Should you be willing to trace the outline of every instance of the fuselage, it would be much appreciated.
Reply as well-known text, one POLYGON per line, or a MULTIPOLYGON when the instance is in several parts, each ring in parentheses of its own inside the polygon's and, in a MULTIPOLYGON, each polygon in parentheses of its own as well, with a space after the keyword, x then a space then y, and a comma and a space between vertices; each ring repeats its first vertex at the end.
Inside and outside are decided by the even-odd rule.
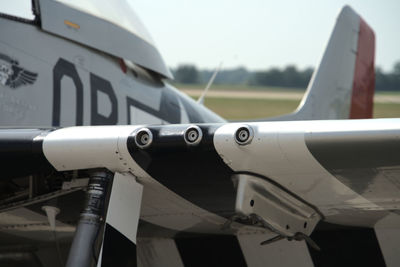
POLYGON ((0 42, 0 54, 17 62, 18 66, 36 75, 35 79, 29 84, 13 88, 5 83, 9 75, 9 67, 1 71, 5 81, 2 89, 0 122, 2 126, 40 127, 60 127, 82 125, 111 125, 152 124, 224 122, 222 118, 169 85, 158 75, 138 66, 134 67, 127 67, 123 60, 79 44, 64 39, 42 31, 36 26, 1 18, 1 28, 4 34, 0 42), (27 41, 24 36, 30 36, 27 41))
MULTIPOLYGON (((0 54, 9 68, 1 68, 5 82, 1 85, 0 100, 1 111, 0 116, 0 126, 5 127, 46 128, 91 125, 141 125, 162 124, 225 123, 224 119, 167 83, 160 75, 139 66, 91 48, 43 31, 37 26, 7 19, 0 18, 1 29, 4 34, 0 41, 0 54), (6 82, 12 77, 12 64, 32 73, 36 76, 30 82, 13 88, 6 82), (23 37, 29 35, 29 40, 23 37)), ((200 197, 204 188, 198 188, 195 183, 186 186, 167 182, 168 188, 164 183, 154 184, 148 188, 156 186, 158 192, 157 199, 152 196, 152 201, 147 201, 151 207, 143 206, 143 213, 155 207, 161 210, 174 210, 174 214, 181 212, 186 217, 195 217, 196 222, 200 214, 217 218, 218 223, 196 223, 197 227, 193 228, 193 218, 182 220, 182 217, 174 216, 172 220, 154 220, 155 216, 150 216, 151 222, 166 227, 180 225, 176 230, 192 228, 196 230, 208 230, 218 231, 223 221, 219 215, 211 214, 209 210, 196 207, 177 193, 187 190, 186 195, 195 192, 200 197), (188 212, 188 205, 198 211, 188 212), (186 221, 188 224, 180 224, 176 221, 186 221), (180 212, 178 207, 185 207, 180 212), (173 194, 174 200, 170 201, 173 194)), ((213 204, 215 196, 218 203, 221 198, 220 194, 205 194, 198 200, 213 204)), ((230 189, 230 204, 234 203, 233 185, 228 175, 225 181, 230 189)), ((234 205, 229 205, 230 210, 222 209, 226 216, 234 213, 234 205)), ((204 166, 212 173, 212 166, 204 166)), ((222 189, 217 182, 214 187, 222 189)), ((160 181, 166 181, 164 177, 160 177, 160 181)), ((213 213, 219 211, 212 208, 213 213)))

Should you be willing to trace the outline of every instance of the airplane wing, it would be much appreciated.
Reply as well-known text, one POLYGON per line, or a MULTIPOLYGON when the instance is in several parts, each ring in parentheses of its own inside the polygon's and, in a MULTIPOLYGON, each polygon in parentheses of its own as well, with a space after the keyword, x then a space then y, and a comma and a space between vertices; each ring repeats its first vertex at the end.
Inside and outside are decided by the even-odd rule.
MULTIPOLYGON (((57 129, 0 129, 0 153, 3 173, 16 176, 39 173, 79 171, 89 173, 86 207, 80 217, 67 266, 83 266, 91 261, 93 242, 100 242, 98 262, 109 262, 110 258, 119 259, 121 264, 133 260, 129 249, 116 250, 115 247, 135 248, 139 218, 149 223, 178 231, 186 229, 231 233, 260 229, 276 234, 276 239, 266 240, 263 245, 282 238, 290 240, 304 240, 317 249, 317 245, 309 238, 318 222, 323 221, 344 225, 374 227, 389 217, 398 216, 400 200, 400 119, 373 119, 369 120, 348 120, 240 123, 148 126, 103 126, 73 127, 57 129), (97 231, 102 231, 100 239, 95 238, 97 231), (92 231, 93 223, 101 230, 92 231), (85 260, 79 255, 87 255, 85 260)), ((0 207, 0 211, 12 211, 13 205, 0 207)))

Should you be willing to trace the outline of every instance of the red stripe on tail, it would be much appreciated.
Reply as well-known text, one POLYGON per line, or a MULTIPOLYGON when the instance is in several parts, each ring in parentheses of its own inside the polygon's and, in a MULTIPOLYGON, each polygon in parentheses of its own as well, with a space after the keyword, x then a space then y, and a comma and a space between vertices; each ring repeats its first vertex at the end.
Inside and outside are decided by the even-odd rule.
POLYGON ((373 110, 373 100, 375 85, 374 57, 375 51, 375 36, 373 31, 361 17, 360 20, 360 27, 358 39, 358 45, 353 84, 351 105, 350 112, 350 119, 372 118, 373 110))

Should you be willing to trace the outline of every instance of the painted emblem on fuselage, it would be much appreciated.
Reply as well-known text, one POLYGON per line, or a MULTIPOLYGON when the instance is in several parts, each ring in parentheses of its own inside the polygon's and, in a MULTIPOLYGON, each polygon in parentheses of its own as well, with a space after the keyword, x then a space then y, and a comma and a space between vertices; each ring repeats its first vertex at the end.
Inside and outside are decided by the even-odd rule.
POLYGON ((6 55, 0 53, 0 83, 5 86, 15 89, 22 85, 27 85, 32 84, 36 81, 38 74, 27 70, 19 66, 19 62, 17 60, 13 59, 6 55))

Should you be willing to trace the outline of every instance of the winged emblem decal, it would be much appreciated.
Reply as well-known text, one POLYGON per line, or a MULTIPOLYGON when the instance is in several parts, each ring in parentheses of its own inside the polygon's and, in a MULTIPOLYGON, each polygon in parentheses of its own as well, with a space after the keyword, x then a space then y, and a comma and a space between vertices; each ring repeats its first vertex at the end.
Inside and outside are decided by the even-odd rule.
POLYGON ((27 85, 32 84, 36 81, 38 74, 27 70, 20 66, 18 61, 9 57, 9 56, 0 53, 0 83, 5 86, 15 89, 23 85, 27 85))

